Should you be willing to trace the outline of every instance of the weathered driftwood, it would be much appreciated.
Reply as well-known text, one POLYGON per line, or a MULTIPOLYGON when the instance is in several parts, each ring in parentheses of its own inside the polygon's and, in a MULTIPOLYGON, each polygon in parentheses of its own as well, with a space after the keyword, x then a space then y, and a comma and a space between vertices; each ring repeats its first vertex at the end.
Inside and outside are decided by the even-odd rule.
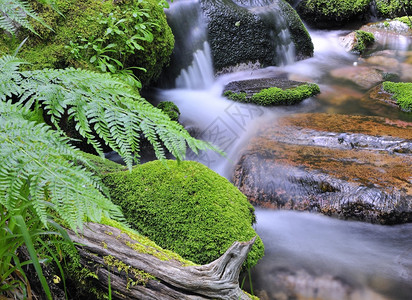
POLYGON ((81 235, 70 234, 74 242, 82 244, 79 250, 84 265, 94 265, 97 276, 102 289, 108 289, 108 279, 110 274, 110 283, 112 291, 112 297, 116 299, 243 299, 250 299, 240 288, 238 280, 241 267, 256 238, 248 242, 235 242, 221 257, 209 264, 198 266, 184 266, 182 262, 174 259, 168 260, 162 260, 151 254, 138 252, 126 244, 131 243, 138 243, 120 230, 109 226, 92 223, 87 223, 81 235), (139 278, 134 278, 132 272, 119 271, 118 268, 105 265, 104 258, 110 256, 137 270, 141 270, 154 276, 156 279, 149 279, 134 285, 129 282, 138 282, 139 278))

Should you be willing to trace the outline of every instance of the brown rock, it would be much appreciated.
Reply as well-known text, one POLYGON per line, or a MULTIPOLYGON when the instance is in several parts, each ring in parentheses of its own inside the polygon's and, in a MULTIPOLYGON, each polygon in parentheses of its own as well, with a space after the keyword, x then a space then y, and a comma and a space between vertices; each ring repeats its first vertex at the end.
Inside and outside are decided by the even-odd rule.
POLYGON ((237 164, 233 179, 234 183, 248 198, 253 204, 276 209, 287 209, 316 211, 346 219, 353 219, 376 223, 390 224, 408 222, 412 222, 412 123, 405 122, 401 124, 383 118, 321 114, 301 114, 283 118, 276 124, 269 124, 251 141, 237 164))
POLYGON ((382 73, 374 68, 367 67, 363 66, 348 66, 350 67, 345 67, 332 70, 330 73, 332 77, 343 80, 352 82, 357 85, 363 88, 368 89, 382 82, 383 78, 382 73))

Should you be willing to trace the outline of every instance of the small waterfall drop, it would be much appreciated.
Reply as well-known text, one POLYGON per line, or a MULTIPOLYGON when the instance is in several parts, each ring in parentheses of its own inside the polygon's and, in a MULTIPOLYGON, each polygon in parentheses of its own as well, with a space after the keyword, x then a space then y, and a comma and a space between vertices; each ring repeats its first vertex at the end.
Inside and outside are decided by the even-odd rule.
POLYGON ((276 50, 276 56, 273 61, 274 65, 283 66, 291 64, 295 62, 295 46, 291 38, 291 35, 288 27, 288 23, 279 6, 279 1, 275 0, 238 0, 234 2, 241 6, 243 6, 262 17, 273 28, 270 33, 272 37, 272 42, 276 50))
POLYGON ((183 88, 192 89, 204 89, 209 87, 213 85, 214 79, 214 74, 210 48, 209 44, 205 41, 203 44, 203 48, 196 51, 193 55, 194 58, 192 64, 185 69, 181 70, 180 75, 175 79, 176 88, 183 89, 183 88))
POLYGON ((202 14, 199 1, 195 0, 180 0, 172 3, 166 12, 169 25, 175 37, 175 46, 171 60, 171 66, 167 72, 167 79, 174 81, 167 83, 178 88, 199 89, 207 88, 213 83, 214 77, 213 65, 211 56, 210 47, 207 41, 207 25, 202 14))

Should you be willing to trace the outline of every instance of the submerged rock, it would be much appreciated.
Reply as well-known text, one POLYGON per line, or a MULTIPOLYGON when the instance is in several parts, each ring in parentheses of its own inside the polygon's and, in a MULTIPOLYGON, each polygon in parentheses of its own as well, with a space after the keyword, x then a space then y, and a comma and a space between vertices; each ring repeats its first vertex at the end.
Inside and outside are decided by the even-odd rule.
POLYGON ((377 69, 373 67, 363 66, 347 66, 349 67, 344 67, 332 70, 330 73, 331 76, 338 79, 351 82, 356 85, 360 87, 365 89, 369 89, 384 81, 384 76, 382 71, 377 69))
POLYGON ((251 140, 236 166, 233 181, 248 198, 251 203, 260 206, 278 209, 309 210, 345 219, 353 219, 375 223, 390 224, 412 222, 412 123, 405 122, 398 124, 382 118, 320 114, 302 114, 297 116, 283 118, 274 124, 268 124, 257 137, 251 140))

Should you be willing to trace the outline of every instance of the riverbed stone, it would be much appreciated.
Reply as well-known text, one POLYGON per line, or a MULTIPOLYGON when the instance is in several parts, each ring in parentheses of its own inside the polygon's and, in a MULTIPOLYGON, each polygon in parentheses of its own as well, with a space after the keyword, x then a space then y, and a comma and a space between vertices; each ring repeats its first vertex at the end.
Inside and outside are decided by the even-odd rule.
POLYGON ((330 72, 330 75, 335 78, 350 82, 362 88, 367 89, 371 88, 384 81, 384 77, 383 76, 382 71, 376 69, 376 68, 365 66, 349 66, 335 69, 330 72))
POLYGON ((412 222, 412 123, 395 121, 378 117, 354 116, 323 114, 298 114, 291 117, 285 117, 264 127, 256 137, 252 139, 240 158, 234 171, 233 182, 248 198, 252 204, 275 209, 285 209, 313 211, 345 219, 351 219, 375 223, 390 224, 412 222))

